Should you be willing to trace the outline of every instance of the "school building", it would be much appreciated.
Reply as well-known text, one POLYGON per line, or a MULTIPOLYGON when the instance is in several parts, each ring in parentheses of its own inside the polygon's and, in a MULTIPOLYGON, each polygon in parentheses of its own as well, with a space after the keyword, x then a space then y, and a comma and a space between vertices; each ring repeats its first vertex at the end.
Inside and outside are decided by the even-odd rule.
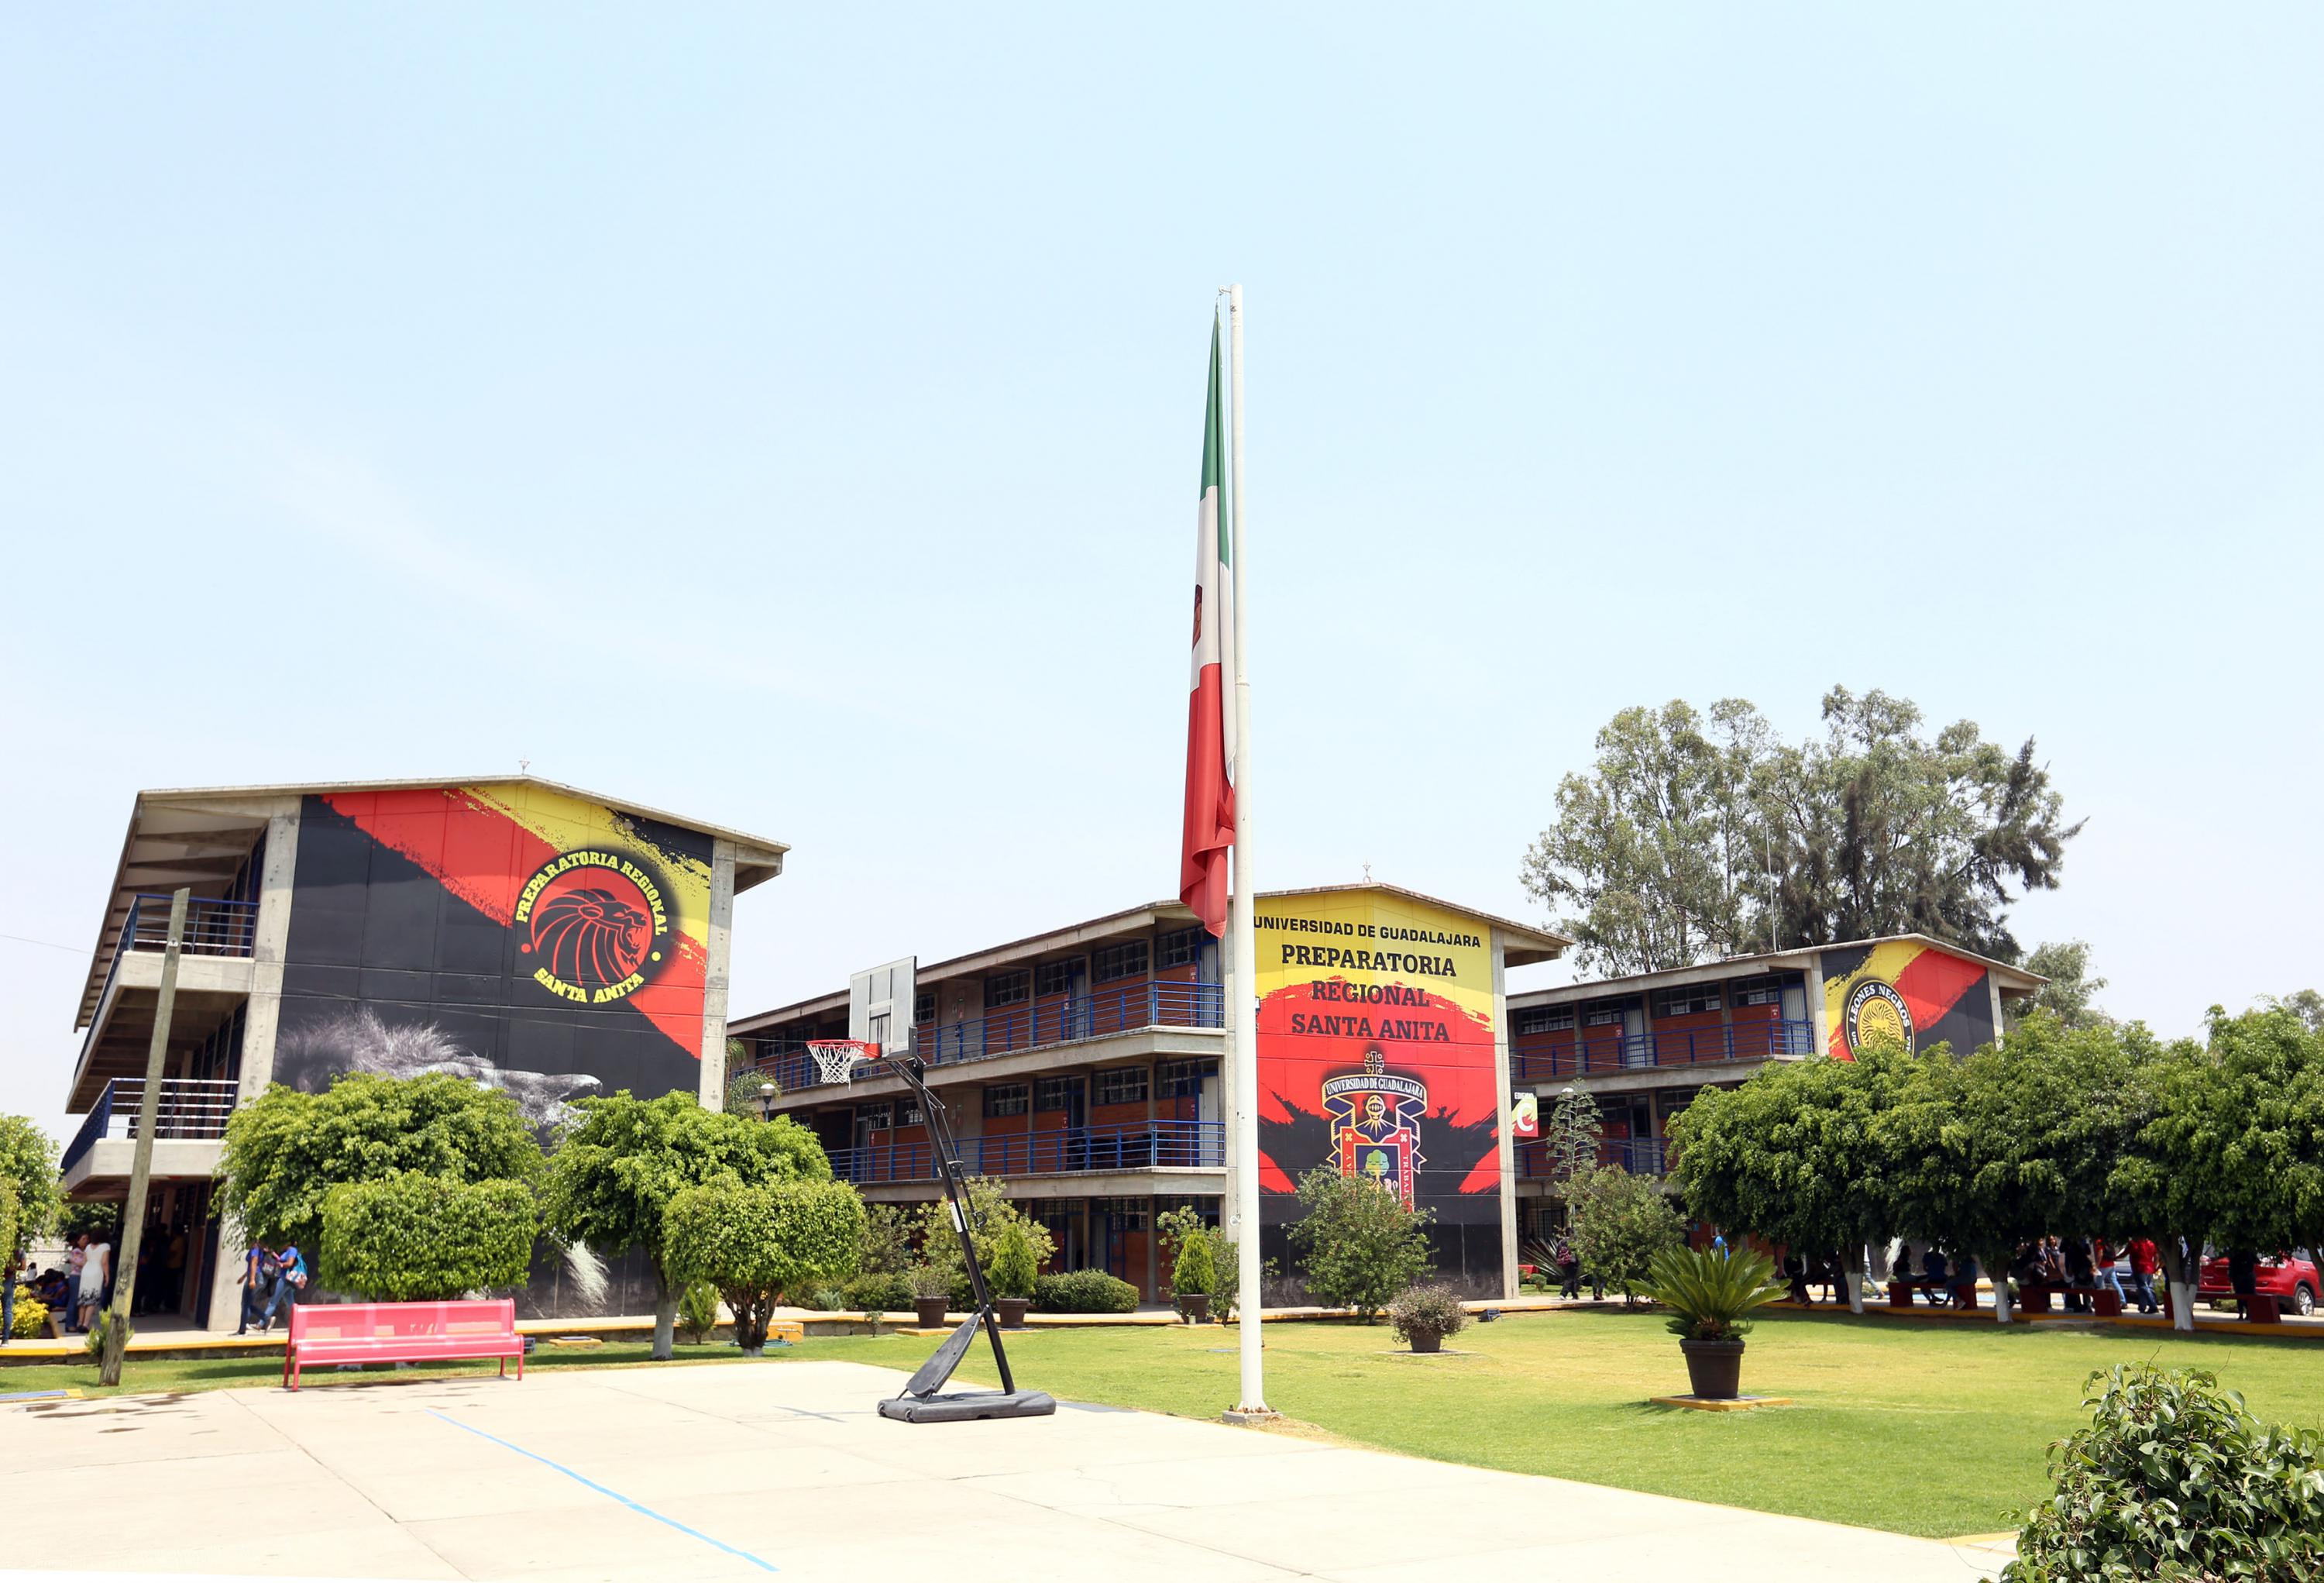
MULTIPOLYGON (((1819 1051, 1847 1059, 1868 1038, 1923 1049, 1941 1041, 1963 1054, 1998 1037, 2006 1003, 2029 999, 2046 979, 1915 933, 1732 958, 1700 966, 1522 993, 1508 998, 1513 1075, 1517 1086, 1537 1094, 1543 1116, 1569 1091, 1595 1100, 1601 1125, 1600 1162, 1657 1177, 1669 1170, 1668 1124, 1703 1088, 1738 1085, 1772 1061, 1797 1060, 1819 1051)), ((1525 1236, 1544 1237, 1562 1221, 1561 1188, 1537 1140, 1517 1149, 1517 1178, 1525 1236)))
MULTIPOLYGON (((1153 1226, 1157 1212, 1191 1203, 1213 1219, 1229 1187, 1222 1073, 1229 995, 1217 943, 1177 901, 1152 903, 916 968, 911 1041, 950 1116, 967 1172, 996 1178, 1057 1240, 1056 1268, 1102 1267, 1158 1301, 1169 1290, 1153 1226)), ((1517 1201, 1505 1100, 1511 1091, 1504 971, 1558 957, 1570 942, 1556 934, 1382 884, 1261 893, 1256 898, 1263 1250, 1280 1257, 1298 1176, 1318 1167, 1368 1173, 1434 1215, 1439 1269, 1479 1291, 1501 1292, 1514 1278, 1517 1201)), ((874 1201, 922 1202, 936 1196, 936 1168, 925 1123, 900 1079, 860 1064, 851 1086, 823 1082, 804 1042, 850 1035, 850 992, 834 991, 735 1021, 730 1032, 749 1043, 752 1065, 780 1089, 769 1106, 813 1128, 840 1174, 874 1201)))
MULTIPOLYGON (((75 1200, 122 1199, 127 1191, 175 889, 190 890, 157 1109, 145 1239, 157 1256, 140 1282, 159 1283, 165 1310, 215 1329, 237 1320, 240 1248, 212 1210, 210 1188, 228 1117, 276 1082, 318 1091, 342 1072, 453 1072, 507 1091, 544 1135, 576 1097, 609 1091, 722 1093, 728 948, 733 896, 780 874, 784 845, 521 774, 472 780, 227 787, 138 793, 108 894, 75 1028, 85 1032, 68 1085, 68 1111, 85 1118, 61 1154, 63 1187, 75 1200)), ((595 1266, 585 1252, 583 1268, 544 1258, 519 1304, 535 1314, 571 1310, 576 1281, 613 1312, 650 1311, 650 1286, 641 1270, 595 1266)))

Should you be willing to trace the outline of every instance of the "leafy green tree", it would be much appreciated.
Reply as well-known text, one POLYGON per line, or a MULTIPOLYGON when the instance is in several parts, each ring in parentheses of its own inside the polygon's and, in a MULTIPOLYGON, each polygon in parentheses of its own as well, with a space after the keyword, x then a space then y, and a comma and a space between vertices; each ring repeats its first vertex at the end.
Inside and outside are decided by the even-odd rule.
POLYGON ((2097 994, 2107 986, 2109 980, 2089 973, 2090 949, 2086 941, 2044 942, 2029 954, 2023 964, 2028 971, 2045 977, 2049 981, 2035 993, 2029 1009, 2045 1010, 2069 1029, 2112 1022, 2095 1003, 2097 994))
POLYGON ((325 1195, 318 1274, 323 1287, 382 1301, 446 1301, 473 1292, 523 1285, 540 1228, 540 1212, 530 1183, 505 1180, 466 1180, 400 1171, 380 1179, 337 1185, 325 1195))
POLYGON ((2282 996, 2261 996, 2259 1009, 2289 1011, 2300 1018, 2305 1026, 2312 1032, 2324 1032, 2324 994, 2309 987, 2282 996))
POLYGON ((996 1296, 1029 1301, 1034 1294, 1038 1275, 1038 1264, 1025 1221, 1019 1219, 1006 1225, 997 1240, 990 1273, 990 1286, 996 1296))
POLYGON ((1602 1133, 1601 1115, 1595 1098, 1568 1089, 1560 1096, 1546 1116, 1541 1136, 1547 1172, 1551 1181, 1566 1181, 1596 1168, 1602 1133))
POLYGON ((2052 1447, 2049 1463, 2055 1492, 2028 1513, 2004 1583, 2148 1583, 2149 1579, 2236 1580, 2240 1583, 2304 1583, 2324 1575, 2324 1441, 2312 1431, 2262 1423, 2210 1374, 2126 1364, 2089 1378, 2092 1425, 2052 1447))
POLYGON ((704 1281, 717 1288, 733 1319, 736 1342, 753 1356, 762 1350, 773 1309, 787 1291, 805 1294, 821 1286, 838 1284, 854 1273, 862 1238, 863 1206, 854 1189, 845 1182, 793 1177, 750 1185, 731 1177, 686 1188, 672 1196, 666 1210, 662 1239, 669 1273, 680 1285, 704 1281))
POLYGON ((1655 1256, 1683 1245, 1684 1225, 1659 1183, 1651 1177, 1634 1175, 1618 1165, 1590 1170, 1569 1185, 1567 1230, 1585 1272, 1620 1291, 1628 1304, 1646 1289, 1655 1256))
POLYGON ((512 1097, 450 1073, 432 1073, 406 1078, 355 1073, 340 1077, 323 1093, 303 1093, 278 1084, 230 1116, 217 1171, 218 1205, 247 1243, 319 1248, 325 1198, 333 1188, 410 1171, 461 1182, 508 1180, 531 1184, 541 1175, 541 1151, 512 1097))
POLYGON ((1296 1192, 1303 1217, 1287 1229, 1292 1248, 1303 1254, 1301 1268, 1310 1294, 1326 1305, 1351 1308, 1367 1323, 1375 1322, 1388 1303, 1430 1270, 1431 1259, 1425 1229, 1431 1212, 1407 1208, 1396 1193, 1366 1175, 1346 1175, 1329 1165, 1315 1167, 1300 1179, 1296 1192))
POLYGON ((859 1269, 867 1273, 899 1273, 912 1263, 910 1220, 901 1206, 885 1203, 866 1203, 866 1230, 859 1261, 859 1269))
MULTIPOLYGON (((970 1236, 979 1264, 990 1275, 1002 1238, 1011 1226, 1022 1225, 1038 1269, 1056 1255, 1056 1241, 1046 1227, 1027 1216, 1007 1198, 1005 1185, 996 1178, 973 1177, 964 1182, 970 1236)), ((948 1200, 936 1199, 919 1207, 916 1226, 923 1262, 945 1273, 955 1305, 965 1307, 969 1301, 969 1283, 948 1200)))
POLYGON ((2011 962, 2023 953, 2007 928, 2006 907, 2023 893, 2056 887, 2066 845, 2077 834, 2030 738, 2013 754, 1961 720, 1930 736, 1916 705, 1876 690, 1860 695, 1836 687, 1822 699, 1823 736, 1783 744, 1749 702, 1723 699, 1704 715, 1684 703, 1624 710, 1600 732, 1593 773, 1560 782, 1556 819, 1526 853, 1520 878, 1545 905, 1561 909, 1583 967, 1614 974, 1673 968, 1723 954, 1920 930, 2011 962))
POLYGON ((11 1177, 0 1176, 0 1281, 14 1282, 14 1263, 22 1254, 28 1240, 23 1230, 23 1217, 19 1208, 17 1186, 11 1177))
POLYGON ((0 1257, 21 1251, 25 1244, 46 1234, 55 1223, 62 1202, 55 1143, 26 1116, 0 1114, 0 1177, 14 1186, 17 1225, 13 1243, 0 1242, 0 1257))
POLYGON ((1851 1277, 1847 1282, 1851 1310, 1862 1312, 1861 1278, 1868 1245, 1885 1245, 1901 1228, 1892 1185, 1895 1172, 1886 1153, 1890 1133, 1881 1123, 1901 1084, 1904 1051, 1872 1048, 1846 1062, 1824 1057, 1771 1064, 1734 1089, 1706 1089, 1672 1121, 1674 1179, 1695 1217, 1730 1231, 1743 1231, 1816 1256, 1838 1249, 1851 1277))
POLYGON ((101 1239, 111 1240, 118 1229, 122 1207, 120 1200, 65 1200, 58 1209, 54 1223, 57 1235, 69 1242, 84 1232, 101 1239))
POLYGON ((624 1091, 577 1101, 575 1118, 561 1131, 545 1176, 542 1197, 545 1221, 552 1235, 613 1258, 635 1248, 645 1254, 657 1280, 653 1357, 674 1356, 675 1304, 684 1282, 674 1279, 666 1261, 665 1218, 670 1201, 685 1189, 727 1180, 754 1186, 786 1180, 828 1180, 829 1162, 813 1134, 787 1116, 768 1123, 703 1108, 693 1095, 679 1092, 641 1100, 624 1091))

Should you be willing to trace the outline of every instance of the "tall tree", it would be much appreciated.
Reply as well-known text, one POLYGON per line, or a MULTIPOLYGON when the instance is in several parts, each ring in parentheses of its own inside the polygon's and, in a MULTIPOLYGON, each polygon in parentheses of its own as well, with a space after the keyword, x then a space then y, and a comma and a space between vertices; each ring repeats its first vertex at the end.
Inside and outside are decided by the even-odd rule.
POLYGON ((2049 980, 2033 996, 2030 1008, 2048 1012, 2068 1028, 2107 1024, 2113 1021, 2096 1003, 2095 997, 2110 981, 2089 972, 2090 948, 2086 941, 2046 942, 2036 947, 2024 960, 2026 969, 2049 980))
POLYGON ((1716 955, 1919 930, 2012 962, 2023 953, 2007 928, 2006 906, 2023 893, 2055 887, 2066 845, 2081 827, 2062 822, 2062 801, 2029 739, 2013 754, 1961 720, 1929 736, 1917 705, 1877 690, 1859 695, 1837 687, 1822 699, 1822 737, 1782 744, 1748 701, 1725 699, 1702 714, 1685 702, 1623 710, 1599 733, 1592 772, 1566 777, 1556 791, 1557 818, 1526 853, 1520 879, 1576 939, 1582 966, 1612 975, 1682 967, 1716 955))
POLYGON ((576 1118, 561 1131, 549 1162, 542 1193, 545 1221, 553 1235, 613 1257, 635 1247, 646 1254, 658 1282, 652 1356, 659 1360, 673 1356, 677 1296, 683 1284, 668 1265, 665 1229, 669 1205, 684 1189, 727 1180, 752 1187, 786 1180, 829 1180, 829 1162, 813 1134, 787 1116, 767 1123, 702 1107, 693 1095, 680 1092, 641 1101, 626 1091, 577 1101, 576 1118))
MULTIPOLYGON (((58 1217, 61 1202, 56 1144, 26 1116, 0 1114, 0 1177, 14 1184, 15 1239, 20 1245, 47 1234, 58 1217)), ((0 1263, 19 1249, 0 1245, 0 1263)))

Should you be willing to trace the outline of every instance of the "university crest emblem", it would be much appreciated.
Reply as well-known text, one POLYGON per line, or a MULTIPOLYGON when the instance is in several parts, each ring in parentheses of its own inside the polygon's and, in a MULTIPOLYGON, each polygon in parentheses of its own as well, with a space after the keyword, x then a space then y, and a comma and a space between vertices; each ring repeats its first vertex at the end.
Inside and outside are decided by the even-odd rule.
POLYGON ((1427 1106, 1427 1088, 1416 1078, 1386 1072, 1383 1054, 1376 1045, 1365 1051, 1363 1070, 1329 1078, 1323 1085, 1322 1097, 1340 1170, 1345 1175, 1365 1175, 1394 1191, 1408 1208, 1414 1202, 1416 1172, 1420 1165, 1418 1123, 1427 1106))

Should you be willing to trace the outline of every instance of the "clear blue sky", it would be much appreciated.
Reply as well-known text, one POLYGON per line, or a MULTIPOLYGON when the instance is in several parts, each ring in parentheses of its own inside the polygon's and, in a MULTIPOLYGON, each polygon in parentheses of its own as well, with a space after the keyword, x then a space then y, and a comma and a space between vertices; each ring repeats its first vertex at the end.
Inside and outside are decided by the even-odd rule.
POLYGON ((1879 686, 2041 751, 2088 830, 2020 936, 2091 940, 2110 1010, 2189 1032, 2206 1006, 2320 981, 2311 912, 2323 866, 2316 648, 2324 500, 2324 110, 2315 7, 1527 8, 1429 15, 1334 7, 967 12, 558 7, 20 10, 0 58, 0 500, 8 545, 0 931, 72 949, 6 941, 0 1107, 58 1118, 78 986, 136 787, 535 769, 795 843, 790 872, 738 905, 736 1007, 755 1010, 907 950, 928 958, 1173 891, 1203 356, 1214 286, 1240 278, 1250 294, 1250 548, 1264 884, 1382 878, 1528 918, 1517 862, 1600 722, 1625 704, 1741 694, 1802 735, 1828 685, 1879 686))

